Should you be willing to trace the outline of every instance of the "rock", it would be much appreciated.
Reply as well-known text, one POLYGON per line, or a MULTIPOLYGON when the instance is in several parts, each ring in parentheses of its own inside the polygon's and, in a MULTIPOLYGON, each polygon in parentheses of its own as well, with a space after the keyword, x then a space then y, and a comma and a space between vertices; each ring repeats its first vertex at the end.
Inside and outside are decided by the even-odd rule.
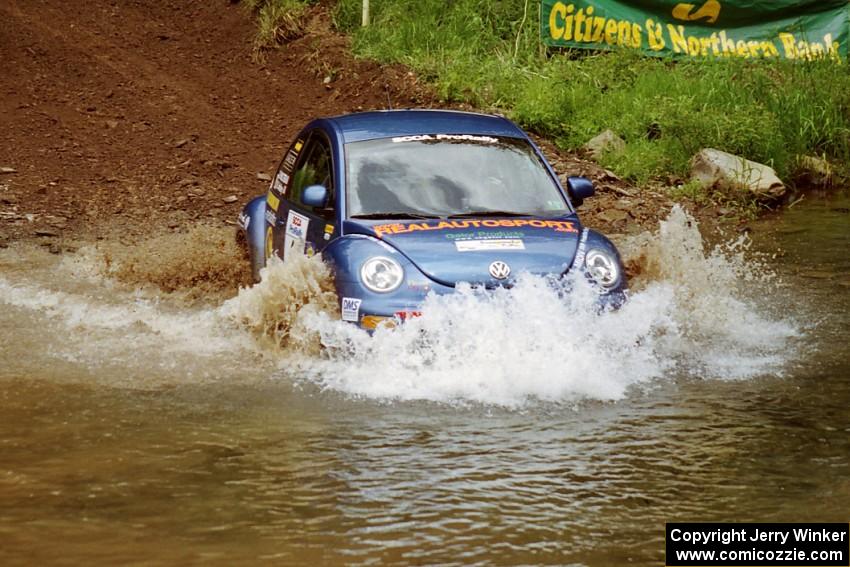
POLYGON ((115 120, 107 120, 106 122, 106 126, 110 129, 114 129, 118 127, 119 125, 119 121, 115 120))
POLYGON ((598 218, 606 223, 613 224, 627 220, 629 216, 627 212, 621 210, 615 209, 610 209, 605 211, 604 211, 598 215, 598 218))
POLYGON ((256 178, 259 180, 268 182, 272 179, 270 175, 265 173, 260 172, 256 174, 256 178))
POLYGON ((183 139, 179 141, 173 146, 176 148, 181 148, 190 142, 190 139, 183 139))
POLYGON ((45 229, 35 229, 35 235, 41 237, 58 237, 59 233, 53 230, 45 229))
POLYGON ((799 180, 801 183, 815 185, 825 187, 832 185, 834 178, 834 170, 830 163, 824 159, 813 156, 799 156, 797 164, 799 180))
POLYGON ((185 187, 190 186, 194 186, 199 184, 199 179, 188 178, 182 180, 178 183, 178 187, 182 188, 185 187))
POLYGON ((12 174, 17 173, 17 170, 11 167, 0 167, 0 174, 12 174))
POLYGON ((593 157, 597 157, 606 152, 611 151, 622 151, 625 147, 625 141, 612 131, 607 129, 586 143, 584 148, 590 152, 593 157))
POLYGON ((238 199, 235 195, 231 195, 224 198, 223 197, 223 202, 228 204, 232 203, 235 203, 238 199))
POLYGON ((46 219, 49 224, 53 227, 58 229, 62 229, 66 228, 68 220, 66 217, 58 216, 47 216, 46 219))
POLYGON ((739 190, 748 191, 758 197, 765 198, 777 198, 783 195, 786 190, 784 183, 778 178, 774 170, 768 166, 739 157, 716 149, 706 148, 697 153, 691 160, 691 177, 699 182, 703 188, 715 187, 722 190, 739 190))

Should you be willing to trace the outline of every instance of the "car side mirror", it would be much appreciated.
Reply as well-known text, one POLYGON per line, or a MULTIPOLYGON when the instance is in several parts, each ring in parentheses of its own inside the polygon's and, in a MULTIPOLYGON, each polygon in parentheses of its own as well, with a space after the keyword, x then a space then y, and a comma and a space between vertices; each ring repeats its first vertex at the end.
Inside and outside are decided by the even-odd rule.
POLYGON ((584 199, 591 197, 596 193, 592 182, 587 178, 579 176, 570 176, 567 180, 567 192, 574 206, 579 208, 583 203, 584 199))
POLYGON ((321 185, 310 185, 304 189, 300 199, 302 203, 307 206, 317 208, 325 208, 328 195, 328 189, 321 185))

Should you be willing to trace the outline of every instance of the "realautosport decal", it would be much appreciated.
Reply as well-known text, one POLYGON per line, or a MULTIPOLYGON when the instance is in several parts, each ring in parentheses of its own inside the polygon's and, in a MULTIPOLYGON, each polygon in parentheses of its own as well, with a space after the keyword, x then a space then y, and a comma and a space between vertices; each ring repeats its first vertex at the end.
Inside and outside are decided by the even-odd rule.
POLYGON ((472 228, 511 228, 528 227, 568 233, 578 233, 575 223, 570 221, 562 221, 531 219, 501 219, 473 220, 464 220, 442 221, 435 223, 395 223, 376 225, 373 228, 378 237, 385 235, 406 234, 421 231, 461 230, 472 228))

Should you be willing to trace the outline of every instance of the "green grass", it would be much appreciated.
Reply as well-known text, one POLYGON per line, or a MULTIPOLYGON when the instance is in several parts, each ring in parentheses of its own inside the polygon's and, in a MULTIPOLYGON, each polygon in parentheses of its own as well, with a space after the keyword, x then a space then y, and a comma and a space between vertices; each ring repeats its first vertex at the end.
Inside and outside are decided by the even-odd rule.
POLYGON ((625 151, 604 154, 601 164, 638 185, 670 174, 686 178, 690 157, 703 147, 713 147, 773 166, 784 179, 793 177, 797 154, 817 155, 841 164, 850 163, 850 71, 846 65, 824 61, 801 64, 783 61, 694 61, 651 58, 629 51, 598 53, 583 51, 548 53, 539 43, 539 2, 527 0, 372 0, 372 26, 360 28, 361 0, 339 0, 335 12, 336 25, 353 36, 354 54, 383 62, 406 64, 432 83, 442 99, 469 103, 481 109, 505 113, 527 128, 551 138, 562 148, 575 149, 608 127, 628 141, 625 151))
POLYGON ((242 4, 256 14, 258 29, 254 44, 255 55, 260 55, 262 51, 302 36, 304 32, 304 19, 310 0, 243 0, 242 4))

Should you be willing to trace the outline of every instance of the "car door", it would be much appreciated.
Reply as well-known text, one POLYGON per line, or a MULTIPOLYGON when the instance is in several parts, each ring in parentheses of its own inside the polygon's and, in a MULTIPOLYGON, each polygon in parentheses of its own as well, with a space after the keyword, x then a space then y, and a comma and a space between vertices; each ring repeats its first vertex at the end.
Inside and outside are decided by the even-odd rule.
MULTIPOLYGON (((310 256, 321 251, 331 238, 335 230, 335 212, 334 208, 336 184, 334 178, 333 158, 330 143, 326 135, 320 130, 314 130, 306 139, 306 143, 299 151, 284 188, 284 197, 278 210, 277 219, 277 232, 274 244, 279 255, 285 260, 292 253, 304 253, 310 256), (329 192, 326 207, 311 207, 304 204, 301 199, 304 189, 311 185, 323 185, 329 192)), ((281 168, 286 165, 286 157, 281 168)))

